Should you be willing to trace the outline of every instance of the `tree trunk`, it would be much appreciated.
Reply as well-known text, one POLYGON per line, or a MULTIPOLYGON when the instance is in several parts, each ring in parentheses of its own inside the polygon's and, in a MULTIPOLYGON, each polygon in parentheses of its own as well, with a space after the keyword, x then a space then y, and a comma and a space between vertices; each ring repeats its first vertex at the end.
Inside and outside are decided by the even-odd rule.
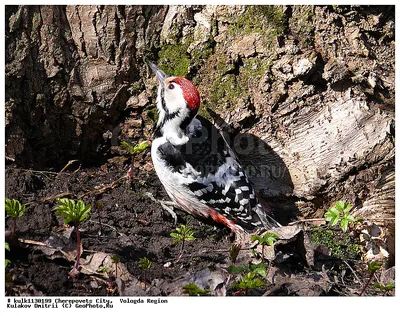
POLYGON ((198 86, 203 102, 202 114, 207 116, 206 107, 218 113, 234 134, 232 143, 246 167, 256 188, 266 204, 283 223, 300 218, 322 217, 327 208, 336 201, 343 200, 353 204, 352 215, 371 219, 384 228, 385 245, 394 259, 394 221, 381 221, 376 219, 394 216, 395 205, 394 132, 395 78, 394 6, 206 6, 6 6, 6 158, 19 166, 43 169, 65 165, 69 159, 76 158, 89 165, 99 165, 118 152, 117 139, 135 142, 150 138, 154 120, 155 82, 145 65, 144 58, 152 59, 171 74, 188 76, 198 86))

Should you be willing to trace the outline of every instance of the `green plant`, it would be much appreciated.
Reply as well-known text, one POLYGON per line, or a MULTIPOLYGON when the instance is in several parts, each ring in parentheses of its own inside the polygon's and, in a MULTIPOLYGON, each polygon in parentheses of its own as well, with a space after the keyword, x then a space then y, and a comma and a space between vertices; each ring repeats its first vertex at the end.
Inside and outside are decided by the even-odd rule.
POLYGON ((239 244, 233 244, 230 249, 229 252, 230 257, 232 264, 235 264, 236 262, 237 257, 241 249, 241 245, 239 244))
POLYGON ((177 76, 185 76, 188 74, 188 70, 190 65, 190 60, 187 51, 189 44, 181 44, 175 43, 177 44, 169 44, 163 45, 162 49, 159 51, 158 55, 159 61, 159 65, 167 74, 177 76))
POLYGON ((145 149, 149 147, 149 145, 147 141, 144 141, 134 146, 133 146, 127 142, 123 141, 120 144, 121 148, 122 148, 129 152, 129 154, 134 155, 139 153, 145 150, 145 149))
POLYGON ((256 277, 259 276, 266 278, 267 268, 265 263, 260 263, 258 264, 251 264, 248 266, 243 265, 237 266, 232 265, 228 267, 228 273, 233 274, 239 274, 243 272, 247 272, 241 276, 238 283, 233 283, 233 287, 240 289, 240 291, 245 291, 246 296, 248 294, 248 290, 259 287, 265 285, 263 281, 256 277))
POLYGON ((85 205, 83 201, 79 199, 76 203, 74 200, 66 198, 57 198, 56 200, 58 204, 55 208, 57 216, 61 216, 64 217, 64 223, 67 224, 71 223, 75 228, 77 239, 77 257, 74 269, 70 274, 74 276, 76 273, 79 266, 81 246, 80 225, 86 218, 90 212, 92 206, 88 205, 85 205))
POLYGON ((370 276, 367 282, 364 286, 360 294, 361 297, 364 293, 365 293, 366 289, 370 283, 376 271, 377 271, 382 267, 383 263, 378 261, 371 261, 373 262, 368 262, 368 272, 370 276))
POLYGON ((146 270, 150 269, 150 268, 152 264, 152 262, 146 257, 142 257, 144 258, 140 258, 139 261, 141 269, 145 271, 146 270))
POLYGON ((328 221, 331 226, 335 226, 336 224, 340 222, 340 227, 342 228, 343 232, 346 232, 348 228, 348 224, 355 221, 354 217, 353 216, 349 214, 349 212, 352 207, 352 205, 348 203, 341 201, 337 201, 333 207, 330 207, 324 216, 325 220, 328 221))
POLYGON ((329 250, 332 256, 340 259, 349 260, 355 260, 359 258, 360 254, 360 246, 357 240, 349 234, 342 233, 341 231, 334 231, 330 229, 315 228, 311 233, 311 239, 314 244, 326 246, 329 250))
POLYGON ((266 245, 271 246, 276 242, 279 237, 277 234, 270 232, 268 232, 262 236, 256 234, 251 237, 251 241, 258 241, 259 243, 262 247, 262 260, 264 260, 264 246, 266 245))
POLYGON ((109 268, 108 268, 104 266, 99 266, 99 269, 98 267, 97 272, 104 273, 108 272, 109 268))
POLYGON ((7 216, 11 217, 13 220, 13 228, 12 232, 11 239, 13 239, 15 235, 17 222, 17 218, 22 216, 25 212, 26 210, 26 206, 15 199, 9 200, 11 199, 6 198, 5 203, 5 208, 7 216))
POLYGON ((181 226, 176 228, 176 233, 174 232, 170 233, 170 236, 175 239, 174 242, 176 244, 180 242, 181 242, 181 248, 180 253, 178 257, 177 262, 179 261, 183 253, 185 242, 185 241, 189 241, 197 239, 192 235, 194 235, 194 231, 189 227, 185 225, 181 224, 181 226))
MULTIPOLYGON (((9 259, 5 259, 5 267, 7 267, 11 262, 9 259)), ((6 241, 5 244, 5 249, 9 251, 10 251, 10 248, 8 243, 6 241)))
POLYGON ((248 293, 248 290, 263 286, 265 285, 265 283, 257 277, 257 273, 253 271, 247 273, 242 276, 238 283, 233 283, 234 287, 245 291, 245 295, 249 294, 248 293))
POLYGON ((184 293, 188 294, 190 296, 203 296, 207 295, 210 291, 210 289, 206 289, 204 290, 200 288, 194 283, 190 283, 183 286, 184 293))
POLYGON ((374 288, 375 288, 385 291, 390 291, 394 289, 395 287, 395 281, 393 281, 389 283, 385 285, 385 284, 380 283, 376 282, 373 284, 374 288))
POLYGON ((118 264, 120 261, 120 257, 117 255, 113 255, 111 258, 113 264, 115 264, 115 278, 119 277, 118 276, 118 264))
POLYGON ((151 268, 152 262, 146 257, 142 257, 144 258, 140 258, 139 261, 140 266, 143 272, 143 281, 145 285, 145 291, 146 289, 146 271, 151 268))
POLYGON ((229 266, 227 271, 232 274, 234 274, 242 272, 253 272, 265 278, 266 276, 266 274, 267 268, 265 263, 261 263, 257 264, 250 264, 250 266, 240 265, 242 266, 235 266, 233 265, 229 266))

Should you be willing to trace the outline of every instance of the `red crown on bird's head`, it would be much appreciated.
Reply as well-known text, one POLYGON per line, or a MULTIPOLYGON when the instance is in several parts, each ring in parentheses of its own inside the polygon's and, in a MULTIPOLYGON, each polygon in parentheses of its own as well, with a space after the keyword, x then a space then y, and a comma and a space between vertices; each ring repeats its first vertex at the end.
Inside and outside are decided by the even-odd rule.
POLYGON ((200 97, 199 93, 197 89, 191 81, 183 77, 176 77, 171 81, 174 82, 180 86, 182 90, 184 98, 190 110, 195 111, 199 110, 200 104, 200 97))

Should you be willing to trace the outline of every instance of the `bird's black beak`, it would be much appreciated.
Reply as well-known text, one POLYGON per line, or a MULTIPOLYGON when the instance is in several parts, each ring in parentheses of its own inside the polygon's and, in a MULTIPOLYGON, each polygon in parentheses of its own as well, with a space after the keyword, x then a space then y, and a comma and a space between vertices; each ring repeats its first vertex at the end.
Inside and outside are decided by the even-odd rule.
POLYGON ((153 63, 151 61, 147 60, 147 63, 155 74, 157 78, 160 82, 162 84, 164 84, 164 80, 169 76, 165 73, 157 66, 153 63))

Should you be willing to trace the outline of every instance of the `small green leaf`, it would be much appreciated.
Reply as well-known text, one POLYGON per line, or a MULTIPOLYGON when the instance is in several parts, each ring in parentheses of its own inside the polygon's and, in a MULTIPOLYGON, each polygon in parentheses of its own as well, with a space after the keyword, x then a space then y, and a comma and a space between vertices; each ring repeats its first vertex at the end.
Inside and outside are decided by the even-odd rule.
POLYGON ((5 249, 9 251, 10 251, 10 248, 8 243, 6 241, 5 244, 5 249))
POLYGON ((232 263, 235 263, 238 255, 241 249, 241 245, 239 244, 233 244, 230 249, 229 252, 232 263))
POLYGON ((108 270, 108 268, 104 266, 99 266, 101 267, 98 267, 97 271, 101 273, 107 272, 108 270))
POLYGON ((253 234, 255 235, 251 236, 251 241, 259 241, 259 243, 262 238, 260 235, 256 234, 253 234))
POLYGON ((118 255, 114 255, 112 256, 111 257, 112 263, 119 263, 120 261, 120 257, 118 255))
POLYGON ((181 235, 177 233, 172 232, 171 234, 170 232, 170 236, 178 240, 181 240, 182 239, 182 235, 181 235))
POLYGON ((145 141, 144 141, 139 144, 138 144, 134 147, 133 152, 135 154, 142 152, 144 150, 149 147, 149 144, 145 141))
POLYGON ((267 245, 271 246, 276 242, 279 237, 277 234, 271 232, 267 232, 263 237, 263 239, 267 245))
POLYGON ((383 263, 378 261, 371 261, 373 262, 368 262, 368 272, 371 274, 375 273, 378 270, 382 267, 383 263))
POLYGON ((149 147, 149 146, 148 142, 144 141, 137 145, 133 146, 127 142, 123 141, 120 143, 120 147, 129 152, 129 154, 134 155, 139 153, 143 151, 147 148, 149 147))
POLYGON ((233 286, 237 288, 246 290, 248 289, 252 289, 266 285, 264 283, 264 282, 259 279, 255 277, 257 275, 253 272, 250 272, 244 275, 243 275, 239 282, 240 283, 236 283, 232 284, 233 286))
POLYGON ((174 232, 170 233, 170 236, 177 240, 176 241, 190 240, 194 240, 197 239, 193 236, 194 232, 191 228, 185 225, 181 224, 180 226, 176 228, 176 233, 174 232))
POLYGON ((385 285, 381 283, 376 282, 372 285, 376 288, 384 291, 390 291, 394 289, 395 287, 395 282, 393 281, 391 282, 386 285, 385 285))
POLYGON ((251 270, 255 273, 265 278, 266 278, 266 264, 264 263, 260 263, 258 264, 252 264, 250 267, 251 270))
POLYGON ((346 232, 348 228, 348 220, 346 218, 342 218, 340 222, 340 225, 344 233, 345 232, 346 232))
POLYGON ((190 283, 183 286, 184 292, 190 296, 202 296, 207 295, 210 291, 211 290, 207 289, 204 290, 198 287, 197 284, 193 283, 190 283))
POLYGON ((139 259, 139 263, 141 267, 142 270, 147 270, 151 267, 152 263, 147 257, 144 257, 139 259))
POLYGON ((268 232, 262 236, 260 236, 257 234, 256 234, 251 237, 251 241, 258 241, 260 245, 265 244, 272 246, 276 241, 279 237, 277 234, 270 232, 268 232))
POLYGON ((123 141, 120 143, 120 147, 127 151, 128 151, 129 154, 133 155, 134 153, 134 146, 131 145, 127 142, 123 141))
POLYGON ((343 211, 345 207, 345 202, 341 201, 337 201, 339 202, 336 202, 335 207, 339 212, 343 212, 343 211))
POLYGON ((338 222, 340 218, 340 212, 335 208, 329 208, 327 212, 325 213, 324 217, 326 221, 330 222, 331 227, 332 226, 335 226, 338 222))
POLYGON ((345 214, 349 212, 351 210, 352 206, 351 204, 347 203, 346 202, 343 210, 343 214, 344 212, 345 214))
POLYGON ((7 198, 5 200, 5 210, 7 214, 7 216, 9 216, 13 218, 21 217, 25 212, 26 211, 26 207, 25 205, 20 203, 19 201, 14 199, 11 200, 7 198))
POLYGON ((85 220, 91 210, 91 206, 89 205, 85 206, 84 202, 81 199, 76 202, 74 200, 66 198, 59 198, 55 201, 59 204, 55 208, 56 212, 56 216, 60 216, 64 217, 64 223, 66 224, 71 223, 75 226, 79 225, 79 224, 85 220))
POLYGON ((345 214, 344 214, 343 218, 347 219, 349 223, 350 222, 355 222, 355 220, 353 216, 351 214, 347 213, 345 214))
POLYGON ((389 283, 385 286, 385 290, 388 290, 389 291, 394 289, 395 287, 395 281, 393 281, 389 283))
POLYGON ((7 265, 11 263, 12 262, 8 259, 5 259, 5 267, 9 266, 7 265))
POLYGON ((243 271, 249 271, 249 267, 243 265, 241 266, 236 266, 230 265, 232 266, 229 266, 227 271, 229 272, 227 273, 234 274, 239 273, 243 271))

